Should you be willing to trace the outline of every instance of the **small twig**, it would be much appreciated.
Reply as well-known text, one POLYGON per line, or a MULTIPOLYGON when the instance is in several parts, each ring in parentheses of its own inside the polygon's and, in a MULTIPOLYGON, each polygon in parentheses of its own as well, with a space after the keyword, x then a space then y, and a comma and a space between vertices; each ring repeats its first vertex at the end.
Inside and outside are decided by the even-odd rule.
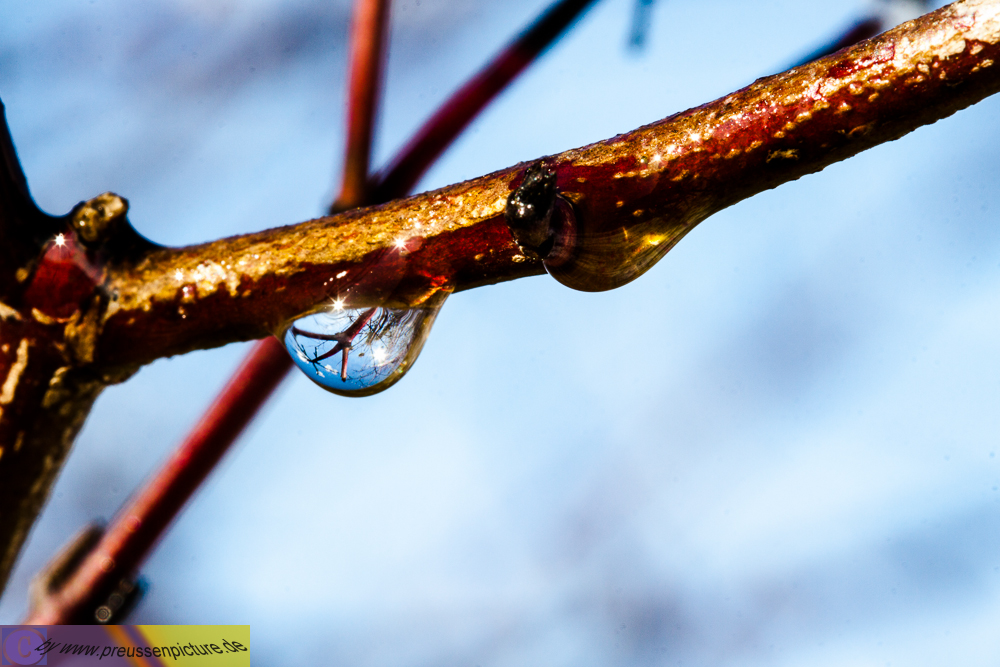
POLYGON ((376 177, 371 204, 382 203, 409 193, 426 171, 473 119, 531 63, 567 29, 594 0, 562 0, 550 8, 529 28, 503 50, 485 67, 452 95, 422 127, 381 173, 376 177))
POLYGON ((875 8, 872 14, 855 22, 836 38, 797 61, 792 67, 797 67, 829 55, 860 42, 875 36, 886 30, 893 28, 897 22, 903 18, 914 18, 919 14, 926 12, 930 3, 926 0, 883 0, 879 7, 875 8), (900 5, 910 5, 899 12, 900 5), (905 16, 911 12, 913 16, 905 16))
POLYGON ((365 203, 374 128, 377 115, 378 98, 382 87, 382 76, 385 58, 390 0, 357 0, 351 32, 350 79, 348 99, 348 121, 343 176, 340 194, 330 208, 330 214, 356 207, 365 203))
POLYGON ((9 204, 16 202, 19 207, 32 201, 24 172, 17 156, 10 130, 6 118, 5 106, 0 102, 0 156, 0 200, 3 204, 2 211, 6 214, 9 204))
POLYGON ((240 434, 292 364, 290 358, 276 339, 268 338, 257 343, 253 351, 180 447, 118 514, 97 545, 82 561, 61 588, 37 600, 25 623, 39 625, 93 622, 92 612, 123 578, 130 576, 180 510, 228 449, 219 446, 219 442, 231 443, 240 434))
POLYGON ((353 346, 353 341, 376 312, 377 308, 370 308, 359 316, 347 329, 337 334, 322 334, 305 331, 296 327, 292 328, 293 335, 301 336, 318 340, 334 341, 338 343, 330 350, 307 361, 311 363, 317 363, 342 351, 342 364, 340 377, 342 381, 346 381, 347 377, 348 355, 353 346))
POLYGON ((646 42, 654 0, 635 0, 633 19, 630 32, 628 44, 630 48, 636 51, 641 51, 644 47, 646 42))

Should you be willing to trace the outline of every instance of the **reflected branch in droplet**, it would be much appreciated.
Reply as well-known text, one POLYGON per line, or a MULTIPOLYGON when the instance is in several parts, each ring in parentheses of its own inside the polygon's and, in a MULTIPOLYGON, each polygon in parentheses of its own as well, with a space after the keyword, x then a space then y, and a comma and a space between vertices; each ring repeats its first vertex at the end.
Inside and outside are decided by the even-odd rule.
POLYGON ((335 393, 352 396, 369 395, 384 390, 400 379, 412 365, 418 356, 435 317, 449 292, 442 290, 423 307, 411 308, 396 308, 376 307, 363 310, 346 307, 340 310, 330 308, 305 315, 290 325, 282 338, 295 363, 313 382, 335 393), (338 353, 342 354, 339 375, 331 365, 321 363, 338 353))

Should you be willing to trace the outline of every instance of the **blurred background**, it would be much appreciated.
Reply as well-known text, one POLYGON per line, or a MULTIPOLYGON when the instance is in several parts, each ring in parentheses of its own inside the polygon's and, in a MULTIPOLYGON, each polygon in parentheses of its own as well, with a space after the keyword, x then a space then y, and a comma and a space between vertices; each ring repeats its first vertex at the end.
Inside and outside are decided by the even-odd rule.
MULTIPOLYGON (((578 294, 543 276, 457 294, 445 306, 417 364, 401 383, 373 398, 347 399, 325 393, 296 371, 201 491, 142 570, 152 587, 130 620, 139 624, 251 624, 254 664, 265 665, 995 665, 1000 657, 1000 339, 1000 193, 996 184, 1000 103, 996 97, 901 139, 725 210, 702 224, 646 276, 612 293, 578 294)), ((34 196, 52 214, 109 189, 129 198, 135 227, 157 243, 190 244, 316 217, 334 196, 342 154, 348 0, 41 0, 0 5, 0 93, 34 196)), ((418 188, 433 188, 615 135, 733 91, 814 51, 873 10, 863 1, 660 0, 648 8, 643 47, 632 47, 637 0, 603 0, 484 114, 418 188)), ((249 348, 235 345, 155 363, 100 396, 0 603, 0 623, 16 623, 25 611, 28 580, 79 527, 112 513, 186 432, 249 348)), ((546 7, 547 0, 396 0, 375 164, 380 166, 449 93, 546 7)))

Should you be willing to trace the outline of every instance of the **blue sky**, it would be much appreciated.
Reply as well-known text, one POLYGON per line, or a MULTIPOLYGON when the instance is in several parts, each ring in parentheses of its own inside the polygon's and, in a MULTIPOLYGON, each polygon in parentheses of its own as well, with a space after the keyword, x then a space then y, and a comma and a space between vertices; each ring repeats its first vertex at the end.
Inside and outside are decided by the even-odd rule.
MULTIPOLYGON (((542 276, 454 295, 445 305, 415 366, 399 384, 373 398, 331 396, 300 376, 290 378, 142 568, 152 588, 132 619, 136 623, 250 623, 255 664, 444 665, 836 664, 993 665, 1000 654, 1000 466, 998 448, 1000 260, 996 174, 998 100, 993 99, 887 145, 739 204, 705 221, 641 279, 613 292, 583 295, 542 276)), ((108 189, 129 198, 134 226, 156 242, 185 245, 318 216, 334 192, 342 145, 347 2, 188 0, 66 2, 6 3, 0 11, 0 94, 34 194, 54 214, 108 189)), ((426 190, 608 137, 726 94, 810 52, 870 9, 862 2, 657 2, 643 53, 626 50, 632 1, 602 0, 574 30, 481 117, 419 186, 426 190)), ((102 395, 73 452, 0 604, 0 623, 16 622, 24 611, 28 579, 75 530, 94 518, 108 517, 182 436, 246 351, 243 344, 154 363, 102 395)), ((376 162, 383 162, 445 96, 545 6, 528 0, 499 3, 397 2, 376 162)))

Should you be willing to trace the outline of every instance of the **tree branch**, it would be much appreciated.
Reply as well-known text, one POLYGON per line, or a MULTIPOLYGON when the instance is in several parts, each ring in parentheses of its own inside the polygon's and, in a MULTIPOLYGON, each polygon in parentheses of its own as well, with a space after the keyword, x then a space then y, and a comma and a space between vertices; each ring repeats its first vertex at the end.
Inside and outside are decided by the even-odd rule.
POLYGON ((387 50, 386 45, 390 0, 361 0, 355 3, 355 11, 351 33, 350 80, 348 95, 348 122, 343 177, 340 193, 336 201, 330 206, 330 213, 357 207, 367 200, 369 166, 378 100, 381 91, 383 68, 387 50))
POLYGON ((94 365, 95 336, 108 300, 101 289, 104 258, 114 263, 150 247, 124 224, 125 201, 112 195, 103 195, 76 207, 68 217, 51 219, 62 223, 65 231, 48 238, 27 264, 4 265, 17 289, 0 304, 0 537, 0 581, 6 581, 20 548, 77 433, 96 398, 106 384, 124 379, 125 375, 111 375, 94 365))
POLYGON ((411 192, 426 171, 472 120, 532 62, 547 49, 595 0, 562 0, 551 7, 528 29, 463 86, 421 127, 410 141, 374 181, 372 203, 382 203, 411 192))
POLYGON ((67 579, 65 585, 37 597, 27 623, 37 625, 76 623, 92 623, 96 600, 103 599, 120 580, 131 573, 133 564, 139 562, 227 450, 214 445, 220 438, 234 440, 284 376, 283 369, 287 368, 287 354, 277 355, 257 355, 242 365, 183 444, 116 516, 115 523, 106 532, 67 579), (269 378, 270 382, 250 381, 259 376, 269 378), (243 409, 234 411, 236 404, 243 409))
MULTIPOLYGON (((559 194, 572 203, 578 235, 569 261, 553 274, 573 288, 591 291, 613 289, 643 274, 700 221, 725 207, 945 117, 999 90, 1000 70, 992 65, 1000 52, 1000 1, 964 0, 917 19, 851 49, 755 83, 728 96, 609 140, 546 158, 545 165, 555 173, 559 194)), ((460 290, 542 273, 542 261, 518 248, 503 218, 507 197, 520 184, 526 165, 518 165, 483 177, 385 205, 191 247, 153 250, 135 263, 109 269, 107 286, 114 298, 103 316, 95 362, 107 366, 140 365, 159 357, 266 335, 339 295, 352 307, 417 305, 438 289, 460 290)))

